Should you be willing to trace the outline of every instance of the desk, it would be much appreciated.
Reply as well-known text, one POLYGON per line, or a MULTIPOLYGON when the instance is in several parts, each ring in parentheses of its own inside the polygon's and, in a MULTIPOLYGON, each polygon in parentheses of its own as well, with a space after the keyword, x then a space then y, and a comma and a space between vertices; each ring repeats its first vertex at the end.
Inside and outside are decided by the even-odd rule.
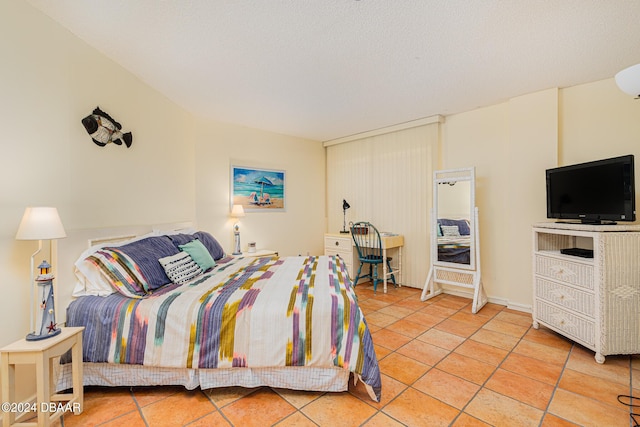
MULTIPOLYGON (((359 261, 357 252, 354 248, 354 243, 350 233, 325 233, 324 255, 340 255, 344 261, 346 265, 348 273, 352 278, 354 265, 359 265, 359 261)), ((403 235, 387 235, 381 232, 381 238, 383 250, 383 256, 386 257, 388 249, 398 249, 398 266, 394 273, 397 273, 396 282, 400 285, 402 282, 402 250, 404 243, 404 239, 403 235)), ((391 274, 387 270, 386 263, 383 263, 384 294, 387 290, 386 277, 391 274)))
MULTIPOLYGON (((386 235, 381 232, 381 237, 383 252, 383 259, 387 259, 387 250, 389 249, 398 248, 398 267, 396 271, 394 271, 398 273, 398 277, 396 277, 396 283, 401 287, 402 279, 402 250, 404 243, 404 239, 403 235, 386 235)), ((383 261, 383 284, 384 293, 387 293, 387 276, 394 272, 387 272, 387 263, 383 261)))
MULTIPOLYGON (((15 398, 15 364, 34 364, 36 368, 36 404, 32 408, 37 410, 37 423, 17 423, 21 426, 48 426, 55 420, 69 410, 78 413, 82 412, 83 398, 83 387, 82 370, 83 366, 82 343, 82 332, 85 327, 63 327, 60 334, 51 338, 35 341, 19 340, 0 349, 2 385, 2 395, 5 402, 16 403, 15 398), (69 394, 55 394, 54 368, 53 367, 54 359, 66 353, 71 348, 72 357, 73 392, 69 394), (55 402, 67 401, 66 405, 58 406, 55 402)), ((3 414, 3 427, 14 425, 16 412, 10 411, 3 414)))

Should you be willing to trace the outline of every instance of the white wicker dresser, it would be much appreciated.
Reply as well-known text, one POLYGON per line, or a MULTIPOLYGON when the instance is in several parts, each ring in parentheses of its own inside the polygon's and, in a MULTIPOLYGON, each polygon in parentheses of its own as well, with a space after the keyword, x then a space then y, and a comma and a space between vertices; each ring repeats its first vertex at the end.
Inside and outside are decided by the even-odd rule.
POLYGON ((541 324, 594 351, 597 363, 604 363, 606 355, 640 353, 640 225, 594 225, 551 223, 539 223, 533 225, 533 327, 537 329, 541 324), (593 259, 559 253, 561 249, 575 247, 593 250, 593 259))

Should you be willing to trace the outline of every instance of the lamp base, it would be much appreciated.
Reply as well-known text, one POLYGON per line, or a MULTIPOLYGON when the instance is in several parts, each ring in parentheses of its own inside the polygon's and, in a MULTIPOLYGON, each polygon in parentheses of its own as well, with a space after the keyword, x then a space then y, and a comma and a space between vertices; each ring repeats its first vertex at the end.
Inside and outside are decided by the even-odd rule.
POLYGON ((55 329, 48 333, 44 334, 39 334, 31 333, 27 334, 26 338, 24 338, 28 341, 36 341, 45 339, 53 337, 61 333, 61 329, 57 328, 59 329, 55 329))
POLYGON ((341 230, 340 233, 345 234, 351 233, 347 230, 341 230))

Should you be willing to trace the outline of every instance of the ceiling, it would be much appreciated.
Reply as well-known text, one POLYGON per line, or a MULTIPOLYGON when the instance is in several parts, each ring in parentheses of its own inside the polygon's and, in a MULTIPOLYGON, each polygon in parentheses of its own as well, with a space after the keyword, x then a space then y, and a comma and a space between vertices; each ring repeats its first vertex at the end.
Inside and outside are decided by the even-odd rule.
POLYGON ((33 5, 180 106, 198 116, 320 141, 334 139, 438 114, 447 115, 498 103, 513 97, 554 87, 567 87, 613 77, 617 71, 640 62, 640 0, 216 0, 29 0, 33 5))

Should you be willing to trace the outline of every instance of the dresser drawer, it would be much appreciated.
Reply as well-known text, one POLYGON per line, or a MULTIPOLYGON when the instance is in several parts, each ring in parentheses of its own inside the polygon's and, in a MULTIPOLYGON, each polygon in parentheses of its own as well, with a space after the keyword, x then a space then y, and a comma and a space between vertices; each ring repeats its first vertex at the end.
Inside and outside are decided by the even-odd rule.
POLYGON ((592 318, 595 318, 595 303, 593 293, 585 292, 559 283, 546 280, 540 277, 536 277, 535 286, 535 296, 561 306, 569 310, 578 312, 592 318))
POLYGON ((535 274, 570 284, 590 290, 594 290, 594 273, 592 265, 576 262, 567 261, 553 257, 535 254, 535 274))
POLYGON ((595 344, 595 322, 577 316, 570 312, 547 303, 541 300, 536 300, 536 312, 537 320, 546 324, 551 327, 556 329, 564 335, 589 347, 593 348, 595 344))
POLYGON ((349 234, 344 237, 325 236, 325 240, 324 244, 325 248, 325 252, 330 249, 338 251, 347 251, 351 253, 353 251, 352 246, 352 240, 349 234))

